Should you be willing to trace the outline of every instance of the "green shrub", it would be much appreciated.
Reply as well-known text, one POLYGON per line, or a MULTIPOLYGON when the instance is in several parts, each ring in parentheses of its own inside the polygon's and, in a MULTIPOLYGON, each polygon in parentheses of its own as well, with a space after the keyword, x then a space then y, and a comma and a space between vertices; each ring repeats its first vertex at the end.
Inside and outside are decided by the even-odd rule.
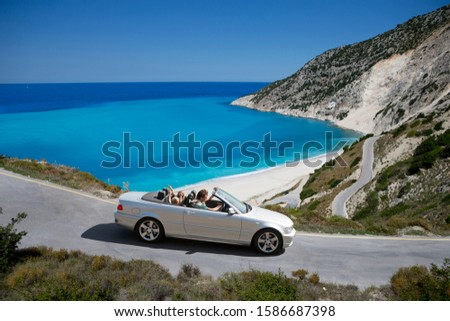
POLYGON ((432 113, 427 116, 425 118, 422 122, 422 124, 428 124, 432 123, 435 115, 433 114, 435 113, 432 113))
POLYGON ((303 269, 299 269, 292 272, 292 276, 299 279, 301 281, 305 280, 307 275, 310 273, 307 270, 303 269))
POLYGON ((424 288, 427 286, 430 275, 428 269, 424 266, 413 266, 406 268, 401 268, 392 276, 390 281, 393 291, 403 300, 426 300, 422 293, 430 290, 424 288))
POLYGON ((420 172, 420 170, 422 167, 420 162, 413 162, 410 166, 407 171, 407 175, 414 175, 420 172))
POLYGON ((437 157, 436 153, 426 153, 421 155, 414 157, 412 162, 409 167, 407 171, 407 175, 413 175, 417 174, 420 170, 421 169, 428 169, 432 167, 437 158, 437 157))
POLYGON ((99 256, 97 256, 92 259, 91 267, 92 271, 99 271, 105 268, 109 262, 110 260, 109 258, 103 255, 99 256))
POLYGON ((450 145, 448 145, 443 149, 441 150, 443 151, 441 151, 439 156, 442 158, 449 158, 450 156, 450 145))
POLYGON ((150 261, 136 260, 125 262, 119 261, 107 256, 90 256, 77 251, 60 250, 56 251, 44 248, 36 248, 17 251, 20 256, 20 263, 16 264, 5 278, 3 283, 8 292, 9 297, 15 297, 25 300, 111 300, 115 299, 126 300, 165 300, 171 297, 176 284, 168 271, 160 266, 150 261))
POLYGON ((437 137, 436 142, 439 146, 447 146, 447 148, 450 144, 450 129, 447 129, 445 132, 437 137))
POLYGON ((378 193, 375 191, 369 193, 366 199, 367 205, 363 208, 357 211, 353 217, 353 220, 359 220, 367 217, 377 212, 378 204, 379 204, 378 193))
POLYGON ((385 217, 390 217, 395 215, 400 214, 407 210, 409 207, 409 206, 403 203, 400 203, 394 206, 390 207, 389 207, 380 212, 380 216, 385 217))
POLYGON ((397 229, 401 229, 406 227, 409 226, 408 220, 404 217, 402 216, 396 215, 391 217, 390 217, 387 223, 388 226, 397 229))
POLYGON ((315 285, 316 285, 320 282, 320 278, 318 274, 317 273, 313 273, 309 278, 309 282, 315 285))
POLYGON ((376 191, 386 191, 389 185, 395 178, 399 178, 403 176, 404 175, 403 164, 401 163, 397 163, 383 170, 379 175, 376 185, 376 191))
POLYGON ((427 129, 420 131, 416 132, 415 136, 425 136, 427 137, 432 135, 433 134, 433 130, 431 129, 427 129))
POLYGON ((287 278, 282 272, 274 273, 257 271, 253 270, 248 272, 234 273, 225 274, 220 280, 221 287, 225 295, 225 299, 252 301, 280 301, 297 300, 297 287, 294 280, 287 278))
MULTIPOLYGON (((27 214, 25 213, 19 213, 15 218, 11 218, 11 222, 5 226, 0 226, 0 271, 6 271, 13 264, 16 259, 16 252, 18 245, 24 235, 28 234, 25 231, 17 232, 15 225, 25 218, 26 218, 27 214)), ((0 209, 0 214, 3 214, 1 207, 0 209)))
POLYGON ((406 124, 403 124, 397 128, 396 129, 392 131, 393 137, 397 137, 398 136, 407 128, 406 124))
POLYGON ((406 184, 402 186, 397 195, 397 198, 401 198, 405 195, 411 190, 412 186, 410 182, 407 182, 406 184))
POLYGON ((352 162, 350 166, 350 168, 353 168, 354 167, 361 161, 361 157, 356 157, 352 162))
POLYGON ((421 120, 417 120, 413 122, 410 126, 410 128, 414 128, 421 124, 421 120))
POLYGON ((335 215, 329 217, 328 218, 327 216, 326 221, 333 226, 342 227, 347 229, 356 230, 361 229, 362 225, 350 219, 342 217, 335 215))
POLYGON ((412 130, 408 132, 407 137, 409 138, 417 136, 417 132, 414 130, 412 130))
POLYGON ((198 267, 191 264, 183 264, 181 267, 179 272, 176 279, 183 280, 201 277, 201 272, 199 268, 198 267))
POLYGON ((436 141, 435 137, 431 137, 426 139, 415 149, 414 154, 416 156, 424 154, 434 150, 438 145, 436 141))
POLYGON ((7 276, 6 283, 10 288, 22 294, 25 299, 30 300, 62 300, 66 301, 83 300, 112 300, 114 292, 117 292, 116 285, 110 280, 101 278, 87 277, 90 274, 85 274, 77 275, 71 272, 69 267, 59 268, 50 272, 49 268, 50 262, 39 261, 38 263, 30 261, 26 263, 18 266, 7 276))
POLYGON ((316 210, 316 209, 321 202, 319 200, 315 200, 317 201, 311 202, 308 206, 308 210, 312 211, 316 210))
POLYGON ((407 171, 406 175, 414 175, 418 173, 422 169, 428 169, 432 167, 438 157, 442 157, 444 153, 442 151, 440 144, 446 141, 445 137, 446 133, 440 135, 437 139, 433 136, 426 139, 415 149, 414 154, 411 160, 411 163, 407 171))
POLYGON ((302 190, 300 194, 301 201, 302 200, 304 200, 316 194, 316 192, 314 192, 311 188, 307 188, 303 190, 302 190))
POLYGON ((330 189, 336 187, 338 184, 339 186, 340 181, 341 182, 343 181, 340 179, 332 179, 328 181, 328 184, 330 189))
POLYGON ((327 168, 334 167, 334 166, 336 163, 336 158, 335 160, 334 158, 330 160, 324 164, 324 167, 327 168))
POLYGON ((438 122, 436 125, 435 125, 433 129, 436 131, 439 131, 443 129, 443 121, 438 122))
POLYGON ((450 205, 450 193, 449 193, 447 194, 446 194, 445 198, 444 196, 441 202, 448 205, 449 203, 450 205))
POLYGON ((441 268, 437 267, 434 263, 429 271, 425 266, 415 266, 399 269, 391 278, 391 286, 395 294, 402 300, 417 300, 426 301, 424 300, 446 301, 450 300, 450 259, 446 258, 441 268))

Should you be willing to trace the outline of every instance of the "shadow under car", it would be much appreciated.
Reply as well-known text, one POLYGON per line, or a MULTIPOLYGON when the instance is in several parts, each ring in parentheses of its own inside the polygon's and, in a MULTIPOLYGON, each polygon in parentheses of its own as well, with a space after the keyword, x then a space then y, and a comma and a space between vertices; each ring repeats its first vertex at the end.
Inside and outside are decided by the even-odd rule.
MULTIPOLYGON (((223 255, 229 255, 251 257, 268 257, 265 255, 257 253, 252 247, 204 241, 200 241, 177 238, 172 238, 168 237, 161 241, 156 243, 148 243, 137 238, 132 231, 121 227, 114 223, 108 223, 104 224, 99 224, 88 229, 81 236, 81 238, 104 242, 130 245, 154 249, 162 249, 169 250, 184 251, 186 255, 197 253, 211 253, 223 255)), ((283 250, 275 255, 281 255, 285 251, 283 250)))

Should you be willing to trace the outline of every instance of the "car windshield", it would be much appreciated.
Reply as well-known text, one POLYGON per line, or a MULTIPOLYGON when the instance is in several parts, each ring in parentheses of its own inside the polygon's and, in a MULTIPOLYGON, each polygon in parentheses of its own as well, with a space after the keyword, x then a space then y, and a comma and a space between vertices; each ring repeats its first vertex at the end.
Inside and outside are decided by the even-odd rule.
POLYGON ((226 200, 240 212, 242 213, 246 213, 251 210, 251 207, 246 204, 247 203, 242 202, 232 195, 223 190, 219 188, 217 188, 215 192, 215 195, 219 196, 221 198, 226 200))

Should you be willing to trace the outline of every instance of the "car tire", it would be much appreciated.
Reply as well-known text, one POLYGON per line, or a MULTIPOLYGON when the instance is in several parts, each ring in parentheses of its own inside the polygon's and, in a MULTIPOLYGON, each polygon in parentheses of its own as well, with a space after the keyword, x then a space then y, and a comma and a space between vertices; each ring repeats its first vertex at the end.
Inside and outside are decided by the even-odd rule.
POLYGON ((279 253, 282 249, 283 241, 280 233, 273 229, 266 229, 264 230, 258 231, 255 235, 253 239, 253 245, 257 252, 267 255, 273 255, 279 253))
POLYGON ((164 228, 162 224, 157 220, 153 218, 144 218, 139 221, 136 225, 135 230, 136 235, 142 240, 148 242, 157 242, 161 240, 164 236, 164 228))

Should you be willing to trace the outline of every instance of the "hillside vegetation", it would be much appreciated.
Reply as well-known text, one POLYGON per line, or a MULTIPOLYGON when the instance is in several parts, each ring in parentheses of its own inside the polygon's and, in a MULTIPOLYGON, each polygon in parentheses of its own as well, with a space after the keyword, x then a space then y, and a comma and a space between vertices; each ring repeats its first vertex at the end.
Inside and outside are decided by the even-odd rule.
POLYGON ((286 209, 276 206, 269 207, 292 216, 299 230, 350 233, 363 233, 397 235, 410 234, 450 236, 450 165, 449 161, 450 91, 450 4, 433 12, 413 18, 391 30, 362 42, 329 50, 313 59, 290 77, 276 82, 251 95, 236 100, 234 104, 262 110, 268 110, 290 115, 330 120, 337 125, 378 136, 374 153, 374 174, 371 182, 355 194, 346 204, 349 219, 333 216, 331 210, 332 202, 339 192, 347 188, 359 177, 363 140, 345 149, 340 158, 316 171, 310 176, 300 195, 301 203, 298 208, 286 209))
POLYGON ((311 106, 321 102, 326 98, 332 97, 341 89, 345 87, 360 77, 378 62, 397 54, 401 55, 408 51, 416 48, 436 30, 449 23, 449 5, 430 14, 416 17, 398 26, 394 29, 368 40, 354 44, 332 49, 316 57, 293 75, 285 79, 274 83, 257 92, 253 100, 256 104, 271 95, 278 96, 275 100, 288 101, 291 97, 295 99, 288 107, 294 109, 307 109, 311 106), (284 93, 281 97, 272 91, 276 88, 284 93))
POLYGON ((410 115, 429 111, 439 99, 447 99, 450 88, 450 41, 450 4, 431 13, 416 17, 393 29, 366 41, 329 50, 313 59, 290 77, 273 83, 256 93, 237 100, 234 104, 262 110, 268 110, 290 115, 330 120, 342 126, 368 133, 379 133, 392 129, 405 122, 410 115))
POLYGON ((116 185, 110 185, 98 179, 91 174, 72 167, 63 165, 51 164, 45 161, 40 161, 28 159, 19 159, 0 155, 0 167, 5 169, 22 175, 47 181, 64 186, 85 191, 100 196, 113 198, 118 197, 122 191, 120 187, 116 185))
POLYGON ((310 176, 300 195, 302 202, 298 208, 288 209, 277 206, 269 206, 270 208, 287 214, 296 222, 296 229, 306 231, 340 233, 398 235, 409 234, 450 236, 450 105, 442 103, 428 116, 421 114, 395 129, 380 135, 376 143, 374 157, 374 176, 371 182, 353 196, 347 203, 347 212, 351 218, 347 219, 331 215, 331 203, 339 192, 351 185, 359 177, 362 145, 367 136, 345 149, 340 157, 318 169, 310 176))
POLYGON ((450 105, 442 105, 442 109, 437 108, 433 113, 427 116, 419 115, 396 129, 381 136, 377 143, 375 155, 375 176, 372 181, 354 196, 347 207, 348 212, 354 221, 364 225, 372 232, 394 234, 398 233, 417 234, 429 234, 450 235, 450 131, 449 127, 450 113, 450 105))
POLYGON ((442 267, 432 265, 430 269, 424 266, 415 266, 401 269, 392 276, 391 284, 379 287, 371 287, 362 291, 353 285, 341 285, 322 282, 319 275, 303 269, 293 271, 291 277, 280 272, 276 273, 251 270, 238 273, 227 273, 216 279, 204 274, 195 266, 188 264, 182 265, 177 275, 173 277, 167 269, 149 260, 134 260, 127 262, 117 260, 107 256, 89 256, 79 251, 55 250, 41 247, 21 250, 17 253, 19 262, 10 268, 6 273, 0 274, 0 300, 79 301, 127 300, 152 301, 173 300, 192 301, 196 300, 209 301, 239 300, 244 301, 288 301, 359 300, 448 300, 449 278, 445 276, 450 272, 450 260, 444 260, 442 267))

